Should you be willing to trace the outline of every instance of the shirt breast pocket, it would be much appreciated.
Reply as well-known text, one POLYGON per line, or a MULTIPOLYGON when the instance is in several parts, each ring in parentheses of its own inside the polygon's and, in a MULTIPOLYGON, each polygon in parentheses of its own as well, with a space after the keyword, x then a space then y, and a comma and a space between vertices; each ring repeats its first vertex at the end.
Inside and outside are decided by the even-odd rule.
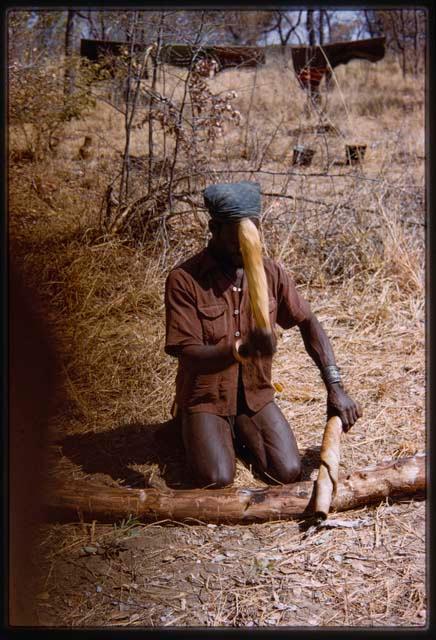
POLYGON ((222 340, 228 333, 228 325, 225 305, 218 305, 201 306, 198 307, 199 315, 201 322, 203 332, 203 336, 205 344, 216 344, 222 340))

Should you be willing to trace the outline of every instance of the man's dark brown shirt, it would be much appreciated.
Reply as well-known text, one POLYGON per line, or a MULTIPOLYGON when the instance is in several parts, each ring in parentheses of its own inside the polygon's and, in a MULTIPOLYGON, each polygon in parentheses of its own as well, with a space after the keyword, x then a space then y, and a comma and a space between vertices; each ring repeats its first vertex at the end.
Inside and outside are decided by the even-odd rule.
MULTIPOLYGON (((210 251, 206 248, 171 271, 167 279, 165 291, 166 319, 166 339, 165 352, 177 358, 183 347, 197 345, 233 344, 238 337, 243 341, 248 338, 249 331, 255 328, 249 301, 249 295, 245 275, 239 288, 225 273, 210 251)), ((239 363, 235 362, 219 373, 194 374, 179 360, 176 382, 176 403, 179 408, 191 413, 203 412, 226 416, 236 415, 237 405, 239 363)), ((287 330, 306 319, 310 313, 310 304, 299 295, 293 281, 281 265, 268 258, 263 258, 269 291, 269 310, 272 327, 276 323, 287 330)), ((241 370, 246 402, 251 410, 257 412, 273 399, 274 391, 271 382, 272 357, 257 357, 243 365, 241 370)))

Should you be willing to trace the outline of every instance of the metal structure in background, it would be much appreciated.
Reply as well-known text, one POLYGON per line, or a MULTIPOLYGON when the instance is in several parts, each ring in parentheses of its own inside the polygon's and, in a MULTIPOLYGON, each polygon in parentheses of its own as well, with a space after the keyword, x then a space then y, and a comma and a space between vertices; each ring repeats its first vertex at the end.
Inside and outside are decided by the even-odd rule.
POLYGON ((291 47, 293 63, 295 72, 302 88, 316 93, 324 76, 327 83, 330 79, 332 69, 341 64, 346 64, 353 59, 361 59, 376 63, 385 56, 386 37, 377 37, 368 39, 333 43, 323 45, 291 47))
MULTIPOLYGON (((192 62, 206 60, 214 63, 216 72, 230 68, 251 68, 261 64, 265 64, 265 52, 262 47, 250 46, 239 46, 213 45, 195 46, 187 44, 174 43, 161 45, 158 62, 162 62, 182 67, 189 67, 192 62)), ((112 57, 117 57, 127 53, 131 50, 131 43, 99 40, 81 39, 80 55, 92 62, 97 62, 112 57)), ((138 43, 133 46, 134 53, 140 53, 146 50, 147 45, 143 43, 138 43)))
MULTIPOLYGON (((331 76, 331 71, 340 64, 346 64, 353 59, 361 59, 376 62, 385 56, 386 37, 377 37, 361 40, 340 42, 323 45, 290 47, 295 71, 302 88, 316 92, 325 75, 327 83, 331 76)), ((163 45, 159 50, 159 61, 181 67, 188 67, 194 62, 206 61, 214 64, 214 73, 231 68, 252 68, 266 63, 265 47, 250 46, 206 45, 197 47, 189 44, 172 43, 163 45)), ((111 69, 110 58, 127 55, 132 46, 129 42, 81 39, 80 56, 92 62, 104 61, 106 68, 111 69)), ((133 53, 140 53, 146 50, 147 44, 137 43, 133 45, 133 53)), ((144 77, 148 77, 144 71, 144 77)))

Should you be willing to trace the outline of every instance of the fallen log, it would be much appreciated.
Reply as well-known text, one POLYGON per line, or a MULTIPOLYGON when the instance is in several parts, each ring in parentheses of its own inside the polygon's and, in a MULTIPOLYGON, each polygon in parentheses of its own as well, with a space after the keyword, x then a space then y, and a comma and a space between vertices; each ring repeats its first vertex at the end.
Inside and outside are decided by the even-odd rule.
MULTIPOLYGON (((304 481, 286 485, 263 488, 227 488, 223 489, 159 490, 153 488, 137 489, 105 487, 83 481, 51 484, 46 496, 47 514, 59 518, 93 520, 111 522, 130 517, 145 521, 165 520, 239 523, 285 519, 303 519, 314 515, 314 481, 304 481)), ((426 480, 426 455, 422 454, 382 463, 339 477, 335 495, 331 504, 331 511, 343 511, 379 502, 387 498, 420 498, 425 496, 426 480)))

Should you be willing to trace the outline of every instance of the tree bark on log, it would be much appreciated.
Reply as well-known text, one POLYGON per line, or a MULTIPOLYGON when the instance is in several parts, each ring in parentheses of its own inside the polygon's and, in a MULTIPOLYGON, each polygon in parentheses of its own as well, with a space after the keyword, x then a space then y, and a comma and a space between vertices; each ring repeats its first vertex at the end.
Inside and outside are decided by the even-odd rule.
MULTIPOLYGON (((262 488, 227 488, 223 489, 159 490, 154 488, 136 489, 104 487, 84 481, 74 481, 67 483, 52 483, 46 497, 47 514, 63 520, 81 519, 111 522, 130 517, 146 521, 166 520, 224 523, 239 523, 286 519, 303 519, 314 515, 314 481, 304 481, 286 485, 262 488)), ((418 454, 414 456, 377 464, 339 478, 336 493, 331 505, 331 511, 343 511, 379 502, 388 497, 392 499, 403 497, 424 497, 426 486, 426 454, 418 454)))

